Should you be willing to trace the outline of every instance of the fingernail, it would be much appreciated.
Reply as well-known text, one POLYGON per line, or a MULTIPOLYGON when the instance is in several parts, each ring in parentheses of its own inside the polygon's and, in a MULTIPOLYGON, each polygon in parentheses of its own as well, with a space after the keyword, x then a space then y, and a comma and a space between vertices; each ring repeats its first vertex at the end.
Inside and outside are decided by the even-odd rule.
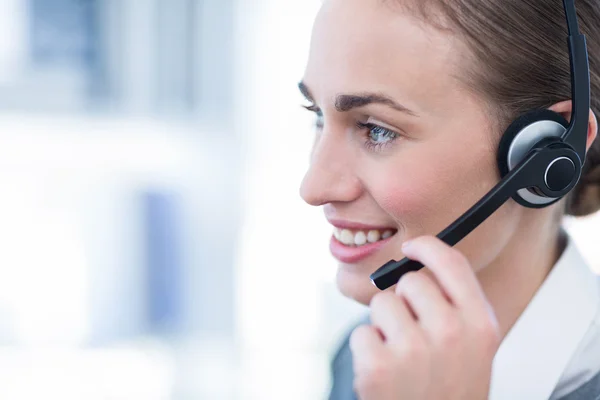
POLYGON ((404 241, 402 245, 402 249, 403 251, 407 250, 410 246, 411 245, 411 241, 404 241))

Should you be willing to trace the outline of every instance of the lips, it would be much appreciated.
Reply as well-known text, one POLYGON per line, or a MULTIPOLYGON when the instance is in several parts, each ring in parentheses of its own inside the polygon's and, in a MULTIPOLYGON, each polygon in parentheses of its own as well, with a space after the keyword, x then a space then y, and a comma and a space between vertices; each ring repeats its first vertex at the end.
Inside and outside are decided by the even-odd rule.
POLYGON ((340 229, 357 230, 367 231, 372 230, 377 230, 382 231, 389 230, 396 231, 397 229, 392 226, 379 226, 360 223, 328 218, 328 222, 335 227, 340 229))
POLYGON ((342 243, 333 235, 331 236, 330 245, 330 250, 333 256, 341 262, 350 264, 352 263, 356 263, 372 255, 378 251, 394 238, 395 234, 385 239, 379 240, 373 243, 369 243, 358 246, 349 246, 342 243))

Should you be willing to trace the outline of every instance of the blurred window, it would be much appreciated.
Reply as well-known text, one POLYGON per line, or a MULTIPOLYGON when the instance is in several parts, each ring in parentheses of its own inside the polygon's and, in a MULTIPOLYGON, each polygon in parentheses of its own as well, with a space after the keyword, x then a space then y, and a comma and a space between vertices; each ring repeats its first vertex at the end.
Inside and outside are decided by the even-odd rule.
MULTIPOLYGON (((203 14, 214 10, 229 10, 230 2, 217 2, 192 0, 0 0, 0 81, 0 110, 79 112, 101 111, 145 114, 170 113, 186 116, 198 112, 202 75, 198 65, 204 51, 208 51, 200 40, 203 14)), ((230 79, 215 74, 215 79, 223 81, 230 79)), ((229 32, 226 25, 223 32, 229 32)), ((219 64, 218 56, 214 61, 219 64)))

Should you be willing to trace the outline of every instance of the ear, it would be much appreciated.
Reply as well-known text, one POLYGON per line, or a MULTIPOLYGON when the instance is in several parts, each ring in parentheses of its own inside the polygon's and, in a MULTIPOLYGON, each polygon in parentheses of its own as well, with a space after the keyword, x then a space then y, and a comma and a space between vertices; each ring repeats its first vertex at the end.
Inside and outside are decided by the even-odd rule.
MULTIPOLYGON (((590 108, 589 116, 586 149, 588 151, 591 145, 597 137, 598 129, 598 124, 597 119, 593 111, 590 108)), ((566 100, 552 105, 549 109, 560 114, 568 121, 570 121, 572 112, 572 104, 571 100, 566 100)))

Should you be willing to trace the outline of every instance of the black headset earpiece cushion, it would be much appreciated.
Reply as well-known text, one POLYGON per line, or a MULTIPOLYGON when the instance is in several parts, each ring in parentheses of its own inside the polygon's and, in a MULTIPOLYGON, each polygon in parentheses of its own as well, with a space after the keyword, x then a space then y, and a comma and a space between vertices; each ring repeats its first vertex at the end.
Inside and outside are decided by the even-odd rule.
POLYGON ((508 153, 512 142, 519 132, 529 125, 538 121, 549 120, 557 122, 561 124, 566 128, 568 125, 568 121, 561 115, 548 109, 539 109, 523 114, 513 121, 505 131, 500 141, 497 156, 497 162, 501 177, 504 177, 509 172, 508 161, 508 153))

